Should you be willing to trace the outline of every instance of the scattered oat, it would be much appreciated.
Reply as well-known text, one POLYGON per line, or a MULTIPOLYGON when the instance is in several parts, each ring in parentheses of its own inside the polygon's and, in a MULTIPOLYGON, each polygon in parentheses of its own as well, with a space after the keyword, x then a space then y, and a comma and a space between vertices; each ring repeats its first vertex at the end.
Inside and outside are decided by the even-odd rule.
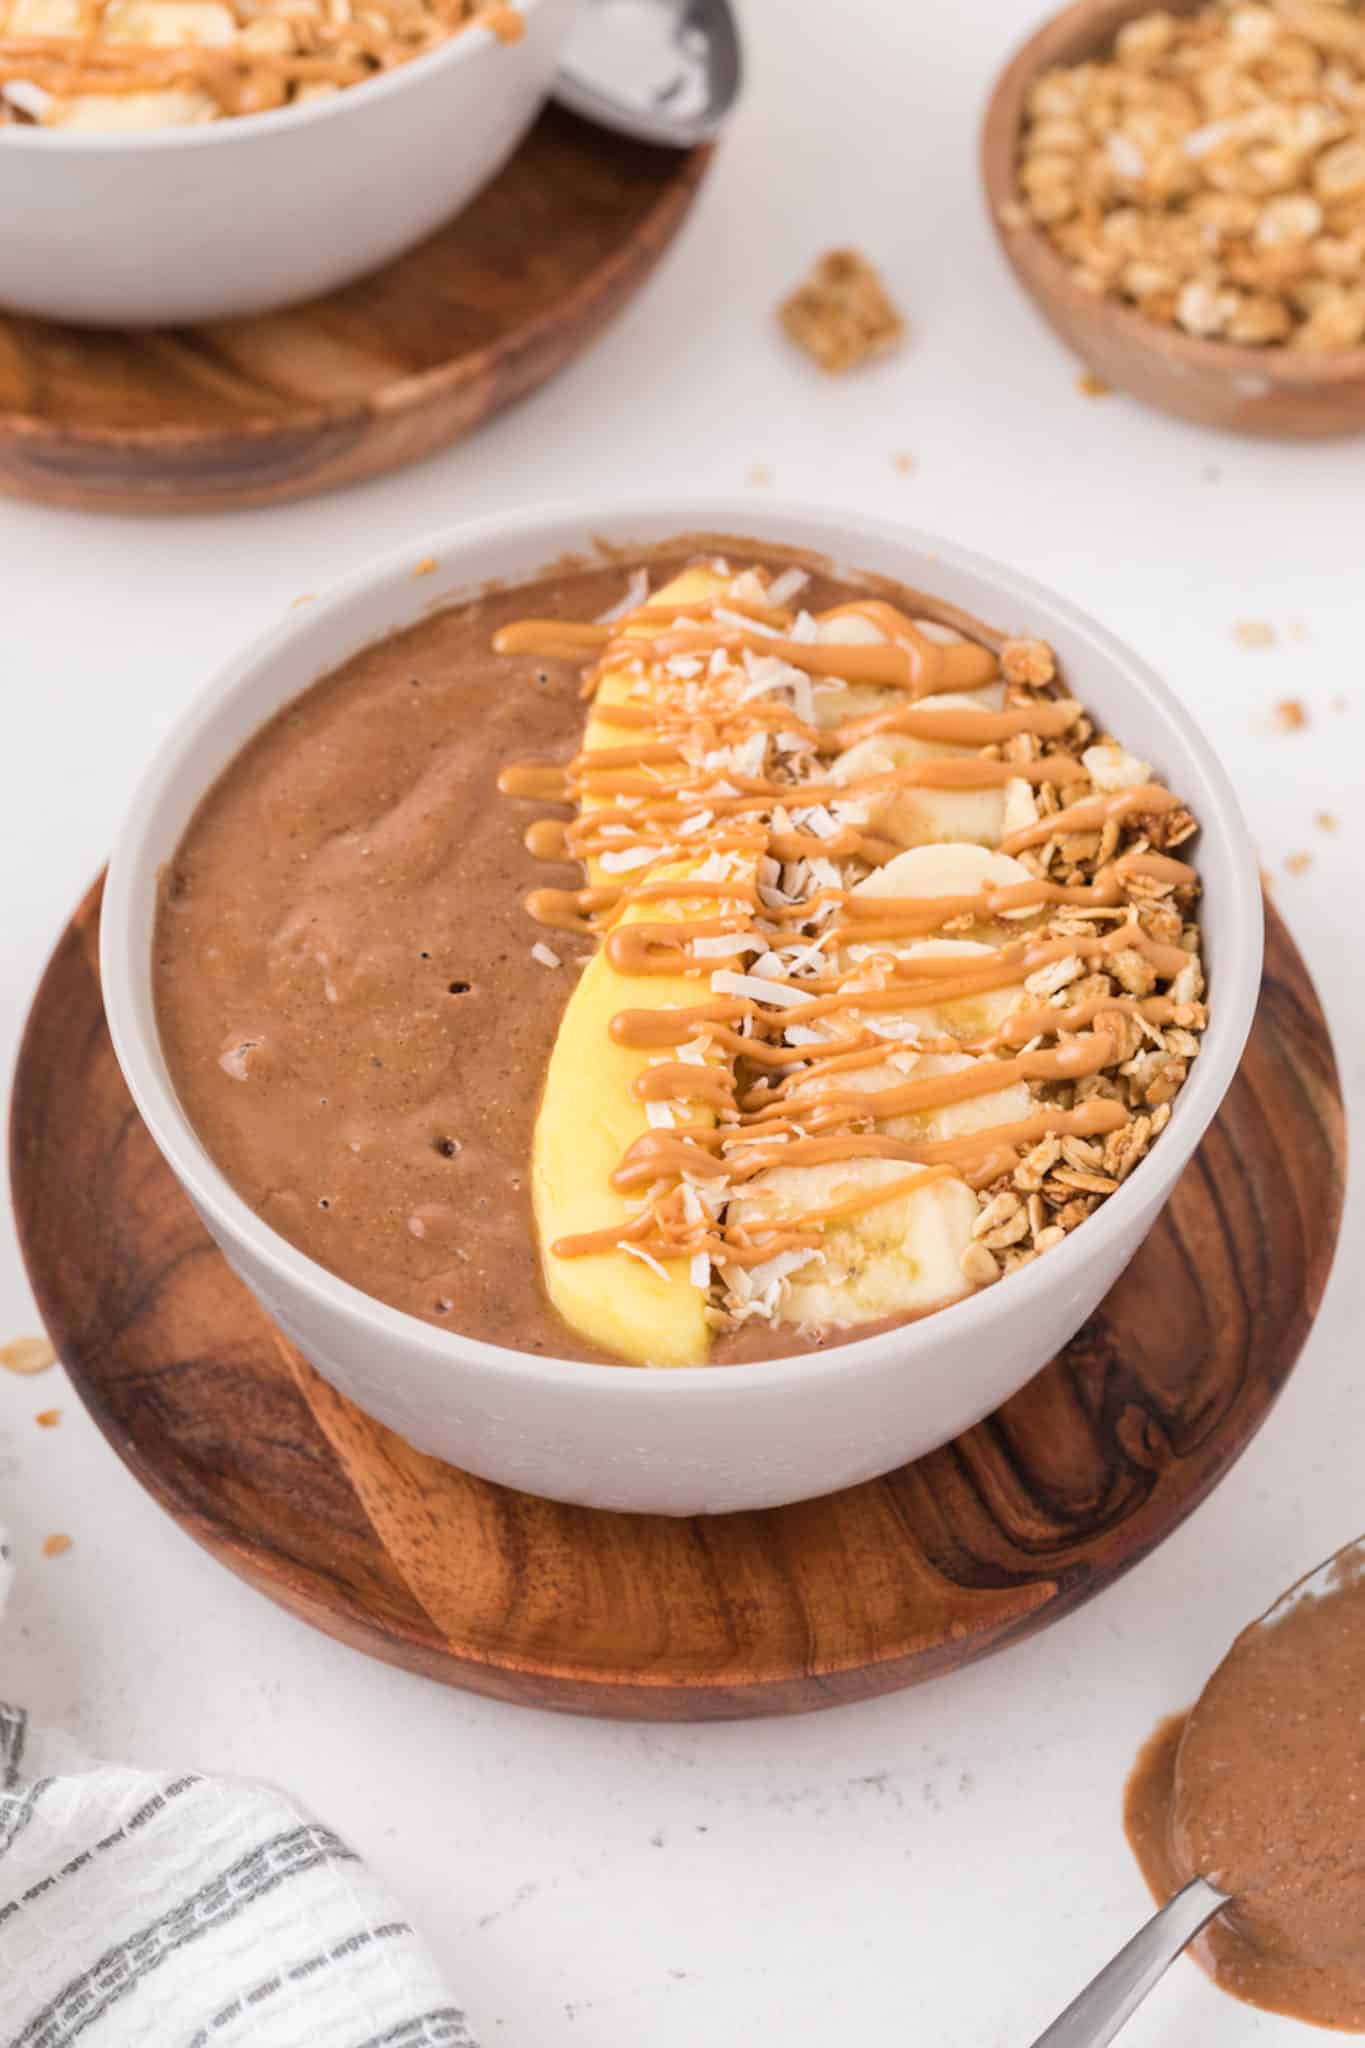
POLYGON ((1340 353, 1365 343, 1365 42, 1359 5, 1311 0, 1214 0, 1189 12, 1150 11, 1125 22, 1109 49, 1079 65, 1045 70, 1030 87, 1017 176, 1018 201, 1087 293, 1135 308, 1156 323, 1246 347, 1340 353))
POLYGON ((531 948, 531 955, 538 963, 550 968, 557 968, 562 964, 561 957, 547 944, 541 941, 536 941, 531 948))
POLYGON ((291 608, 299 608, 316 600, 316 593, 306 592, 291 601, 291 608))
POLYGON ((1291 640, 1298 642, 1305 641, 1308 637, 1308 629, 1303 622, 1296 621, 1290 623, 1287 629, 1287 637, 1291 640))
POLYGON ((838 249, 823 255, 808 278, 779 307, 779 319, 789 337, 829 373, 842 373, 894 347, 904 337, 905 325, 875 268, 855 249, 838 249))
POLYGON ((1269 647, 1275 644, 1277 637, 1274 627, 1266 621, 1247 620, 1238 622, 1232 627, 1233 637, 1239 646, 1249 649, 1260 649, 1269 647))
POLYGON ((898 474, 905 475, 912 474, 915 468, 915 459, 910 453, 902 452, 892 456, 893 467, 898 474))
POLYGON ((60 1420, 61 1411, 55 1407, 36 1412, 35 1419, 38 1426, 45 1429, 51 1429, 56 1427, 60 1420))
POLYGON ((1112 394, 1112 386, 1096 373, 1088 369, 1081 372, 1076 378, 1076 388, 1081 395, 1088 398, 1101 398, 1112 394))
POLYGON ((42 1544, 42 1555, 46 1558, 55 1558, 71 1550, 74 1541, 69 1535, 58 1532, 47 1535, 42 1544))
POLYGON ((438 566, 437 558, 428 554, 420 560, 414 567, 411 573, 414 580, 435 572, 438 566))
POLYGON ((16 1374, 33 1375, 49 1369, 56 1361, 56 1353, 46 1337, 21 1337, 0 1348, 0 1366, 16 1374))
POLYGON ((970 1244, 961 1256, 960 1265, 964 1277, 977 1287, 988 1285, 1000 1277, 1000 1267, 992 1253, 978 1241, 970 1244))
POLYGON ((1309 722, 1308 711, 1300 699, 1286 699, 1278 702, 1274 708, 1274 721, 1276 729, 1282 732, 1290 732, 1303 729, 1309 722))
POLYGON ((1335 833, 1339 827, 1339 821, 1334 813, 1327 811, 1319 811, 1315 816, 1315 822, 1322 831, 1329 833, 1335 833))
POLYGON ((747 474, 747 481, 752 485, 762 487, 770 486, 773 481, 773 472, 769 466, 762 464, 756 464, 751 466, 747 474))
POLYGON ((1305 872, 1311 867, 1313 857, 1310 852, 1300 851, 1287 856, 1284 863, 1286 869, 1289 873, 1297 875, 1305 872))

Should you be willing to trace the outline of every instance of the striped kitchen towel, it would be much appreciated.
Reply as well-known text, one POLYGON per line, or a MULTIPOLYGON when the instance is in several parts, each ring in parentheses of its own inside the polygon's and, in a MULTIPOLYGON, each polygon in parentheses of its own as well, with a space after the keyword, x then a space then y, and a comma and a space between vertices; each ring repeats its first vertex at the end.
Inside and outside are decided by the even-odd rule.
MULTIPOLYGON (((355 1854, 333 1833, 267 1786, 189 1774, 167 1775, 81 1759, 62 1738, 39 1735, 21 1709, 0 1702, 0 2048, 279 2048, 474 2048, 462 2014, 449 2000, 426 1948, 355 1854)), ((0 1606, 10 1573, 0 1532, 0 1606)))

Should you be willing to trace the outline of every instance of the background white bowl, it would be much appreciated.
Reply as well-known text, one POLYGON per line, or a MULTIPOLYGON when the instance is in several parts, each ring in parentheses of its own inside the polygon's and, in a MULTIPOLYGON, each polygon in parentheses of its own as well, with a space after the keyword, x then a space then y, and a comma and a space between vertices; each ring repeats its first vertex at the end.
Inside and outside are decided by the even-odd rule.
POLYGON ((348 1397, 422 1449, 488 1478, 543 1495, 599 1507, 680 1514, 771 1506, 854 1484, 937 1447, 1015 1393, 1078 1328, 1137 1250, 1221 1101, 1237 1066, 1257 1003, 1263 911, 1257 862, 1231 786, 1210 746, 1158 678, 1085 615, 1008 571, 904 528, 805 509, 710 499, 538 510, 425 537, 289 621, 218 676, 152 760, 114 854, 104 898, 101 959, 105 1001, 116 1052, 142 1117, 231 1264, 318 1369, 348 1397), (647 545, 680 534, 744 535, 761 524, 760 539, 820 551, 842 566, 900 577, 1006 629, 1050 639, 1078 696, 1188 800, 1204 827, 1197 846, 1211 992, 1211 1025, 1165 1134, 1117 1193, 1045 1259, 972 1298, 908 1327, 804 1357, 735 1367, 650 1372, 524 1354, 437 1329, 374 1300, 321 1268, 266 1226, 234 1191, 200 1145, 172 1089, 156 1032, 150 967, 158 869, 171 858, 200 798, 244 743, 279 707, 365 645, 494 578, 521 580, 569 552, 591 554, 596 537, 647 545), (430 556, 438 569, 414 582, 413 566, 430 556))
POLYGON ((526 32, 518 44, 502 44, 487 27, 471 26, 428 55, 318 102, 186 128, 107 134, 10 126, 0 129, 0 302, 9 309, 80 324, 130 326, 191 323, 259 312, 323 294, 386 263, 439 227, 489 180, 519 142, 546 96, 580 0, 521 0, 526 32))

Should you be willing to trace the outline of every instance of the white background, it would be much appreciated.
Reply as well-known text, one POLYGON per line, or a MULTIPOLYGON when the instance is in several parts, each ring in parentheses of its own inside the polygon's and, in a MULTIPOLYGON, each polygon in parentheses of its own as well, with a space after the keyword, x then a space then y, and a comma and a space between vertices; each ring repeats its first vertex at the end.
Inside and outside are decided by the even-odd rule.
MULTIPOLYGON (((586 361, 465 447, 365 490, 269 512, 173 521, 90 517, 1 503, 0 1057, 6 1070, 35 979, 62 922, 102 862, 139 763, 210 669, 289 605, 422 528, 547 497, 667 486, 751 490, 755 525, 779 534, 782 492, 899 516, 1005 560, 1084 603, 1161 670, 1213 734, 1240 784, 1267 867, 1327 1004, 1354 1113, 1365 1107, 1358 899, 1362 849, 1361 447, 1239 443, 1077 391, 1076 368, 1018 298, 989 239, 976 186, 975 134, 989 78, 1035 17, 1035 0, 913 8, 899 0, 749 0, 750 91, 689 229, 655 280, 586 361), (822 378, 774 331, 773 304, 817 251, 850 240, 881 262, 913 325, 904 353, 845 381, 822 378), (1290 736, 1272 729, 1273 704, 1300 697, 1311 723, 1290 736), (1273 624, 1277 645, 1249 652, 1232 635, 1245 619, 1273 624)), ((379 1866, 433 1942, 486 2048, 822 2042, 1020 2048, 1143 1915, 1146 1898, 1119 1831, 1121 1781, 1152 1721, 1190 1698, 1234 1631, 1289 1580, 1362 1527, 1359 1204, 1324 1311, 1289 1389, 1262 1435, 1208 1505, 1116 1590, 1032 1643, 943 1682, 879 1703, 782 1723, 641 1729, 546 1716, 481 1701, 369 1663, 283 1615, 215 1565, 152 1506, 96 1434, 58 1372, 26 1382, 0 1372, 0 1508, 14 1538, 20 1579, 0 1644, 0 1690, 107 1755, 265 1775, 293 1789, 379 1866), (68 1556, 44 1562, 40 1539, 56 1528, 75 1537, 68 1556), (35 1429, 34 1410, 62 1406, 57 1432, 35 1429)), ((1300 2037, 1214 1992, 1187 1963, 1169 1977, 1124 2040, 1217 2047, 1300 2037)), ((37 1326, 9 1232, 0 1233, 0 1342, 37 1326)))

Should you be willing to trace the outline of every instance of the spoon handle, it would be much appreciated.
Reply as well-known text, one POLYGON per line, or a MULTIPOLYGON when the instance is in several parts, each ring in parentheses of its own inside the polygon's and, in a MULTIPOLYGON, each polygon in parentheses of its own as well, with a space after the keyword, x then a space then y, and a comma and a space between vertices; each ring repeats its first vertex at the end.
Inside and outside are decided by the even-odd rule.
POLYGON ((1105 2048, 1192 1938, 1229 1900, 1198 1876, 1170 1900, 1095 1977, 1057 2019, 1037 2039, 1032 2048, 1105 2048))

